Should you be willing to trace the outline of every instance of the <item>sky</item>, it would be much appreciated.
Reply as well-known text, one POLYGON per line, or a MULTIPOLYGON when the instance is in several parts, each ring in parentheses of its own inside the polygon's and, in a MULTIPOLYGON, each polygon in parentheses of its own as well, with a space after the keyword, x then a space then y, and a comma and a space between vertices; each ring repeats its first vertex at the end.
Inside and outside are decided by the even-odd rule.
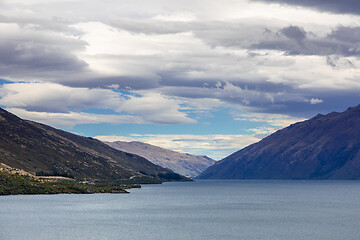
POLYGON ((360 103, 360 5, 357 0, 172 0, 101 0, 0 0, 0 107, 5 109, 23 118, 43 123, 78 134, 106 141, 141 141, 177 151, 208 156, 218 160, 290 124, 310 118, 319 113, 340 112, 360 103))

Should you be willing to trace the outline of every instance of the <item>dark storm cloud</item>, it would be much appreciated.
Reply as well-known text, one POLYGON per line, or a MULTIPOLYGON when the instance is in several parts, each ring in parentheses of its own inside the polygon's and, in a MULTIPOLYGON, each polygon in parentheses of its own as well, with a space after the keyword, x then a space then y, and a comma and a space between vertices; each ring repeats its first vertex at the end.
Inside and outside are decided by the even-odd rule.
POLYGON ((280 31, 268 33, 269 37, 260 41, 260 42, 251 46, 252 49, 265 49, 282 51, 289 55, 320 55, 318 56, 336 55, 348 57, 349 56, 358 56, 360 53, 360 42, 358 36, 360 36, 360 28, 357 28, 340 26, 324 37, 317 37, 315 34, 306 32, 304 29, 298 26, 290 26, 280 29, 280 31))
POLYGON ((161 78, 159 82, 160 85, 164 87, 188 87, 192 88, 215 89, 224 89, 227 83, 239 88, 244 89, 260 91, 266 91, 275 92, 288 91, 292 89, 291 86, 279 83, 273 83, 266 81, 268 79, 264 77, 260 77, 254 81, 254 79, 238 78, 237 79, 221 80, 212 78, 192 79, 182 78, 177 76, 176 72, 172 71, 158 73, 161 78))
POLYGON ((258 88, 244 88, 241 90, 214 88, 204 89, 189 87, 170 87, 163 90, 164 93, 172 96, 177 96, 192 99, 196 102, 196 99, 206 98, 211 99, 218 99, 223 102, 247 109, 251 112, 257 113, 282 114, 298 118, 311 118, 319 113, 326 114, 334 111, 341 112, 345 110, 350 106, 354 106, 359 104, 360 94, 357 89, 351 90, 338 90, 320 89, 303 91, 300 89, 290 88, 287 86, 280 86, 276 84, 268 89, 263 85, 261 90, 258 88), (319 104, 310 104, 310 99, 319 99, 319 104), (276 89, 278 86, 281 91, 277 92, 276 89))
POLYGON ((351 14, 360 15, 360 5, 358 0, 251 0, 253 1, 271 3, 278 3, 286 5, 301 6, 326 12, 331 12, 339 14, 351 14))
POLYGON ((331 39, 335 39, 341 41, 355 44, 359 44, 360 42, 360 27, 351 27, 339 26, 339 27, 328 35, 329 38, 331 39))
POLYGON ((288 55, 314 55, 325 56, 329 55, 352 56, 358 56, 360 52, 360 27, 352 27, 340 26, 335 29, 325 36, 317 36, 316 33, 306 31, 303 27, 294 25, 287 26, 280 29, 265 27, 258 25, 251 25, 228 23, 215 23, 219 27, 214 26, 200 30, 194 30, 194 35, 213 47, 220 46, 231 48, 239 48, 253 50, 276 50, 281 51, 288 55))
MULTIPOLYGON (((241 108, 249 109, 253 112, 275 114, 283 114, 299 118, 311 117, 319 113, 327 113, 333 111, 344 111, 348 107, 354 105, 354 103, 359 103, 360 94, 356 88, 353 90, 328 89, 324 88, 310 89, 299 89, 296 85, 296 79, 291 84, 287 83, 274 83, 263 80, 258 82, 244 79, 237 79, 237 81, 216 81, 212 79, 198 79, 194 82, 187 79, 176 78, 171 78, 171 74, 161 76, 165 78, 159 82, 163 87, 158 90, 164 94, 170 96, 175 96, 190 99, 194 99, 195 103, 199 99, 217 99, 224 103, 232 104, 241 108)), ((337 65, 339 60, 332 57, 337 65)))
POLYGON ((319 99, 323 100, 323 102, 319 104, 310 104, 305 102, 299 101, 295 101, 279 102, 275 104, 257 105, 253 105, 253 110, 258 112, 271 113, 287 114, 296 117, 302 117, 309 118, 314 116, 319 113, 326 114, 334 111, 339 112, 345 111, 349 107, 355 106, 360 103, 360 93, 356 90, 324 90, 318 89, 316 90, 301 92, 299 90, 298 94, 300 94, 306 98, 310 99, 315 96, 319 99))
POLYGON ((155 20, 119 20, 113 23, 114 27, 131 32, 135 34, 170 34, 186 32, 192 32, 194 36, 212 47, 222 46, 228 48, 236 48, 252 50, 261 49, 276 50, 281 51, 288 55, 314 55, 325 56, 329 55, 352 56, 357 56, 360 52, 360 27, 339 26, 325 36, 319 36, 315 33, 307 31, 303 27, 294 25, 285 26, 279 29, 265 24, 255 23, 231 22, 223 22, 219 21, 205 22, 195 21, 190 23, 186 22, 167 22, 155 20))
POLYGON ((27 70, 32 72, 35 71, 74 71, 82 68, 86 66, 86 63, 80 60, 74 55, 70 53, 64 52, 60 49, 55 48, 51 46, 47 46, 29 43, 22 46, 17 45, 10 43, 11 44, 0 43, 0 68, 2 69, 2 73, 14 73, 14 70, 21 71, 25 71, 27 70))
POLYGON ((306 37, 306 33, 304 29, 297 26, 289 26, 280 30, 281 33, 287 37, 291 39, 293 39, 297 41, 301 41, 305 39, 306 37))
POLYGON ((306 98, 302 97, 300 93, 296 91, 292 88, 286 85, 271 83, 233 83, 226 82, 218 82, 215 87, 210 85, 207 87, 194 87, 190 86, 164 87, 160 89, 162 93, 171 96, 175 96, 193 99, 201 98, 216 99, 220 100, 223 102, 230 103, 235 105, 251 107, 270 106, 274 105, 274 102, 279 103, 283 103, 287 101, 298 101, 305 102, 306 98))
POLYGON ((18 28, 10 24, 5 24, 1 26, 0 31, 8 31, 8 34, 4 35, 0 40, 0 65, 1 75, 4 77, 13 77, 28 78, 41 77, 61 78, 61 73, 68 72, 82 71, 87 67, 87 63, 77 57, 73 52, 85 49, 86 43, 77 39, 65 37, 61 34, 38 31, 29 31, 20 27, 18 28), (57 71, 60 75, 55 75, 57 71))

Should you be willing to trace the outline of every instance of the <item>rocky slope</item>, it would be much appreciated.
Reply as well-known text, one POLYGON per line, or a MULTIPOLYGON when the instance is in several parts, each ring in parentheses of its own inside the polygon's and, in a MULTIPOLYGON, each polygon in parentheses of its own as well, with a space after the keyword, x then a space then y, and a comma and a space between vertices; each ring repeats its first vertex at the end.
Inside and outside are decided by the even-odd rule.
POLYGON ((325 115, 320 114, 309 120, 297 123, 276 132, 257 143, 251 145, 225 158, 203 172, 199 177, 202 179, 360 179, 360 104, 342 113, 335 112, 325 115))
POLYGON ((105 144, 95 139, 83 137, 50 127, 46 125, 21 119, 14 115, 0 108, 0 162, 12 167, 24 170, 39 175, 51 175, 69 177, 76 179, 83 179, 99 181, 124 182, 133 182, 137 183, 146 182, 159 182, 173 180, 189 180, 169 170, 156 165, 150 162, 142 157, 116 150, 105 144))
POLYGON ((209 158, 205 156, 200 156, 181 153, 174 151, 162 148, 152 145, 146 143, 138 142, 129 142, 117 141, 115 142, 107 142, 105 143, 114 148, 122 151, 131 153, 136 154, 143 157, 147 159, 153 163, 172 170, 177 173, 192 178, 198 175, 204 170, 215 163, 215 160, 209 158))

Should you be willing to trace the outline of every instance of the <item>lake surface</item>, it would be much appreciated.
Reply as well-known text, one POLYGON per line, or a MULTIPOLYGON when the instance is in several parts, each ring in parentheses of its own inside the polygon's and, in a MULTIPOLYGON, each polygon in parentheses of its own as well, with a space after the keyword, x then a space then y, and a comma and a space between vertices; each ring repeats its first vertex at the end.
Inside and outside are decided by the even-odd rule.
POLYGON ((193 239, 279 240, 360 240, 360 181, 198 181, 186 183, 167 183, 160 185, 143 185, 142 189, 132 189, 130 194, 57 195, 9 196, 0 196, 0 240, 7 240, 131 240, 144 239, 148 240, 193 239))

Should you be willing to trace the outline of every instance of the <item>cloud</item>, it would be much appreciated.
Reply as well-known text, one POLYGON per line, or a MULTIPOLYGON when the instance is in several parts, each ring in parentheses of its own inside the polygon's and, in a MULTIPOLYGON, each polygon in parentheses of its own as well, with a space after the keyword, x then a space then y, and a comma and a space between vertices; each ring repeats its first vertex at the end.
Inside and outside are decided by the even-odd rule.
POLYGON ((327 1, 319 0, 252 0, 254 1, 258 1, 270 3, 278 3, 287 5, 300 6, 306 7, 322 11, 331 12, 339 14, 351 14, 360 15, 360 7, 357 0, 340 0, 342 1, 334 0, 325 0, 327 1))
POLYGON ((303 103, 307 98, 300 93, 297 93, 293 90, 282 84, 262 83, 255 84, 253 83, 238 83, 234 82, 232 83, 223 81, 218 83, 218 86, 214 85, 208 85, 204 87, 182 87, 178 86, 174 87, 164 87, 157 90, 166 95, 190 99, 194 103, 203 99, 216 99, 220 103, 231 108, 237 109, 237 108, 250 110, 248 112, 254 112, 268 111, 265 109, 270 109, 275 112, 285 110, 278 107, 283 104, 286 105, 293 102, 303 103))
POLYGON ((310 104, 316 104, 323 103, 323 100, 322 99, 314 98, 313 98, 310 100, 310 104))
MULTIPOLYGON (((320 48, 322 38, 340 46, 347 51, 345 46, 354 45, 355 37, 350 36, 343 40, 337 30, 345 31, 344 27, 339 27, 318 37, 301 26, 293 25, 282 26, 283 22, 263 25, 258 21, 202 21, 191 17, 188 22, 175 19, 165 19, 153 17, 149 19, 121 19, 116 21, 118 30, 101 22, 90 22, 72 25, 81 35, 80 39, 73 40, 85 43, 86 48, 70 48, 70 52, 77 52, 77 57, 87 64, 76 70, 65 70, 39 73, 40 78, 51 76, 48 80, 72 87, 82 88, 106 88, 115 84, 118 88, 132 91, 145 90, 154 92, 153 98, 158 94, 169 99, 181 98, 194 99, 211 99, 240 106, 251 106, 258 111, 269 111, 284 112, 292 108, 293 103, 303 103, 308 97, 303 89, 318 86, 330 87, 339 80, 335 74, 327 75, 323 66, 316 70, 320 76, 314 76, 306 65, 299 62, 299 57, 314 54, 320 56, 327 53, 327 59, 334 59, 321 64, 336 64, 336 69, 342 71, 346 64, 339 64, 346 61, 356 68, 356 61, 341 57, 335 61, 338 52, 333 46, 320 48), (297 57, 292 60, 289 56, 297 57)), ((186 123, 194 122, 180 111, 174 110, 166 123, 175 123, 177 118, 186 123)), ((161 114, 145 117, 149 120, 160 122, 163 118, 161 114)), ((18 71, 23 81, 27 76, 18 71)), ((134 110, 131 114, 138 114, 133 103, 134 110)), ((36 78, 36 74, 30 74, 31 78, 36 78)), ((16 79, 14 72, 11 79, 16 79)))
MULTIPOLYGON (((243 110, 249 113, 281 114, 298 118, 309 117, 314 113, 338 110, 358 102, 359 82, 359 41, 360 31, 356 23, 360 17, 320 12, 316 9, 334 8, 333 10, 345 8, 344 2, 329 1, 327 6, 319 1, 268 1, 258 2, 242 0, 234 1, 194 0, 187 4, 180 0, 169 1, 157 0, 145 5, 141 0, 128 1, 71 1, 63 0, 45 1, 41 0, 23 1, 3 1, 0 10, 0 30, 3 34, 0 40, 0 78, 23 84, 3 87, 0 100, 6 107, 21 108, 33 112, 61 113, 82 112, 89 108, 110 109, 114 114, 133 115, 141 118, 143 122, 164 124, 195 123, 188 115, 194 116, 200 123, 203 116, 209 116, 219 108, 226 107, 236 111, 243 110), (322 104, 310 104, 312 99, 322 100, 322 104), (289 4, 297 4, 311 8, 289 7, 289 4), (338 98, 346 99, 339 103, 338 98)), ((355 9, 354 2, 346 2, 355 9)))
MULTIPOLYGON (((306 119, 302 118, 298 118, 283 114, 261 113, 252 113, 234 112, 233 110, 232 114, 235 120, 242 121, 259 122, 266 123, 272 127, 266 127, 266 129, 271 129, 271 130, 283 128, 288 126, 296 122, 302 121, 306 119)), ((261 127, 261 131, 265 130, 263 129, 265 128, 261 127)), ((250 130, 255 132, 253 128, 250 130)), ((258 131, 259 129, 255 130, 258 131)))
POLYGON ((139 141, 151 144, 168 149, 185 153, 189 153, 197 155, 202 155, 206 154, 210 157, 219 160, 236 151, 252 143, 259 141, 260 139, 250 135, 241 135, 219 134, 200 135, 184 134, 133 134, 127 137, 121 136, 96 136, 96 138, 102 141, 139 141))
POLYGON ((105 108, 112 109, 116 108, 123 99, 119 94, 110 90, 100 89, 77 88, 73 88, 53 83, 15 83, 13 84, 6 84, 1 86, 0 91, 0 104, 12 108, 22 108, 31 111, 43 112, 64 113, 68 112, 71 109, 79 111, 79 110, 89 108, 105 108))
MULTIPOLYGON (((135 96, 130 93, 121 93, 108 89, 73 88, 53 83, 13 83, 2 85, 0 89, 0 104, 9 108, 24 109, 24 111, 30 111, 35 114, 35 112, 42 112, 51 118, 55 119, 59 116, 67 116, 71 119, 75 113, 67 114, 72 111, 80 112, 81 110, 93 108, 104 109, 108 109, 125 114, 132 114, 137 116, 143 121, 131 121, 127 123, 139 123, 172 124, 178 124, 195 123, 196 121, 187 117, 186 113, 180 111, 179 102, 156 93, 148 93, 138 94, 135 96), (62 113, 52 115, 50 113, 62 113)), ((89 116, 85 114, 85 121, 89 121, 89 116)), ((122 120, 125 118, 118 117, 122 120)))
POLYGON ((160 94, 148 92, 143 94, 142 93, 142 97, 138 97, 130 96, 130 98, 121 104, 117 109, 118 111, 122 111, 135 114, 141 114, 144 118, 146 120, 153 122, 165 124, 193 123, 196 123, 196 121, 187 117, 185 113, 179 111, 179 102, 173 99, 166 98, 160 94))
POLYGON ((351 27, 343 26, 339 26, 329 34, 328 37, 334 39, 345 42, 354 43, 360 43, 360 27, 351 27))
POLYGON ((279 128, 269 127, 261 126, 263 127, 255 128, 248 129, 248 131, 253 133, 253 136, 258 138, 261 139, 262 139, 268 136, 273 133, 277 130, 279 130, 279 128))
POLYGON ((339 26, 325 36, 317 36, 312 33, 306 32, 302 27, 290 25, 292 26, 285 27, 276 32, 270 31, 267 35, 267 39, 263 38, 257 43, 253 44, 250 48, 255 49, 264 49, 281 51, 288 55, 315 55, 322 56, 335 55, 347 57, 352 56, 358 56, 360 53, 359 42, 356 38, 358 28, 339 26), (349 34, 345 35, 339 34, 339 32, 346 32, 349 34), (351 34, 347 32, 352 32, 351 34))
POLYGON ((144 124, 148 123, 139 116, 126 115, 104 114, 96 114, 81 112, 72 112, 72 111, 64 113, 45 112, 41 112, 29 111, 19 108, 6 108, 6 110, 24 119, 30 120, 38 122, 49 125, 53 127, 60 128, 72 129, 75 125, 84 124, 97 124, 101 123, 122 124, 128 123, 137 124, 144 124))
POLYGON ((174 34, 186 32, 190 32, 193 28, 193 22, 176 21, 167 21, 169 20, 164 21, 164 18, 159 18, 155 19, 119 19, 112 21, 111 25, 119 29, 127 31, 133 33, 138 33, 154 35, 165 34, 174 34))
POLYGON ((35 79, 60 77, 60 74, 68 73, 81 72, 87 67, 87 63, 77 57, 73 52, 83 50, 87 43, 56 33, 49 33, 23 29, 14 24, 0 24, 0 31, 7 33, 0 38, 0 70, 3 77, 27 79, 35 79))
POLYGON ((297 26, 289 26, 280 30, 281 33, 287 37, 296 41, 301 41, 305 39, 306 37, 306 31, 304 29, 297 26))
POLYGON ((78 35, 82 34, 78 30, 70 26, 73 23, 60 17, 54 17, 50 19, 45 19, 28 12, 24 11, 24 13, 18 16, 8 16, 0 14, 0 23, 15 24, 25 30, 31 30, 51 32, 64 33, 69 36, 78 35))
POLYGON ((293 25, 278 27, 287 23, 281 21, 277 23, 267 23, 244 21, 213 21, 205 22, 199 21, 187 22, 163 21, 151 19, 143 20, 123 19, 113 23, 114 26, 120 29, 139 34, 161 35, 162 34, 177 34, 187 32, 192 33, 195 37, 200 39, 212 47, 222 46, 226 48, 257 49, 263 49, 283 51, 287 54, 294 55, 327 55, 336 54, 346 56, 354 56, 359 54, 358 46, 360 31, 358 27, 344 26, 340 25, 324 36, 319 36, 311 31, 307 32, 302 26, 293 25))

